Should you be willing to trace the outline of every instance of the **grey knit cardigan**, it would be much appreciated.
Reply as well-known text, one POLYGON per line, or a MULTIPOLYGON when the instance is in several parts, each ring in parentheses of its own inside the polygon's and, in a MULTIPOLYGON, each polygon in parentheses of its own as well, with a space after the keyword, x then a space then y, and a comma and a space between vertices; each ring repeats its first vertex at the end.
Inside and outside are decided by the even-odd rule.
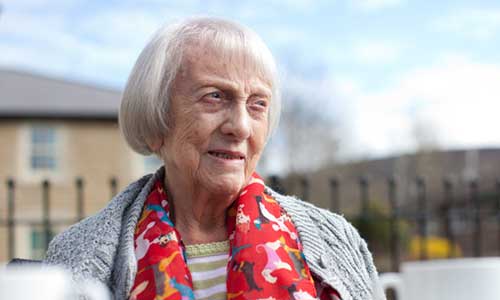
MULTIPOLYGON (((156 174, 146 176, 131 184, 122 192, 112 199, 108 205, 98 213, 79 222, 58 235, 51 241, 44 263, 59 265, 69 270, 76 282, 87 280, 99 280, 108 286, 115 299, 128 299, 137 271, 137 265, 134 250, 134 231, 146 199, 155 181, 164 176, 164 170, 160 169, 156 174)), ((291 217, 303 244, 304 254, 311 271, 321 280, 322 284, 335 288, 344 300, 373 300, 385 299, 378 281, 378 275, 373 263, 371 255, 364 240, 359 235, 356 229, 340 216, 292 197, 281 195, 269 189, 268 190, 291 217)))

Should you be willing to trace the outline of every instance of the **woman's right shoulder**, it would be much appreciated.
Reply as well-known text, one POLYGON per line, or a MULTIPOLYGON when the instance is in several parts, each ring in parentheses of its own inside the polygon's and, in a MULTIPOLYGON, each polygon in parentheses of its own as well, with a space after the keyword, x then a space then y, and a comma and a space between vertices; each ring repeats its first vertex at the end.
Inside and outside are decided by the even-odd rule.
POLYGON ((102 265, 112 265, 117 246, 119 242, 124 214, 149 180, 149 177, 144 177, 130 185, 111 200, 105 208, 93 215, 88 217, 69 227, 54 237, 49 245, 44 263, 52 265, 58 265, 69 270, 76 278, 85 277, 95 277, 98 269, 102 269, 102 265))
POLYGON ((57 265, 69 270, 73 274, 75 278, 81 278, 94 277, 92 266, 93 262, 96 258, 103 259, 102 255, 107 256, 112 256, 112 253, 106 254, 118 241, 120 232, 119 228, 111 218, 112 216, 104 210, 99 213, 89 217, 71 226, 54 237, 50 243, 44 260, 44 264, 57 265), (108 250, 103 251, 104 247, 108 250))

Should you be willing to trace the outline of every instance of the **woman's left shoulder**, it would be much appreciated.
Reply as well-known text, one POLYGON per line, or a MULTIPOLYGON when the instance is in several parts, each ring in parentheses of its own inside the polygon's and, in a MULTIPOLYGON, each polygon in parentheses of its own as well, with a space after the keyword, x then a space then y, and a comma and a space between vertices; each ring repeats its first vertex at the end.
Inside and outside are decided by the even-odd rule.
POLYGON ((322 282, 331 286, 341 293, 343 299, 385 299, 378 283, 378 274, 371 254, 366 243, 353 225, 346 220, 343 216, 301 200, 293 196, 288 196, 277 193, 268 188, 266 192, 275 199, 291 218, 298 232, 308 264, 312 271, 321 278, 322 282))
POLYGON ((296 225, 300 227, 306 226, 311 230, 315 228, 322 231, 333 232, 337 235, 345 236, 346 238, 355 239, 358 243, 360 238, 357 229, 348 222, 344 216, 302 200, 294 196, 282 195, 267 187, 266 192, 276 199, 281 206, 290 216, 296 225))

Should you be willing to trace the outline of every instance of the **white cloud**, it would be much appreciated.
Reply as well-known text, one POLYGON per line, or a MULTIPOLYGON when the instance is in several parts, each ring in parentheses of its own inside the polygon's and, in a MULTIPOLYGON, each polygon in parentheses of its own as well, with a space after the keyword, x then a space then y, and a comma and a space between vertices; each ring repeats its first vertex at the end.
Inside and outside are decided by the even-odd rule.
MULTIPOLYGON (((58 11, 42 10, 35 12, 29 11, 45 3, 44 0, 31 0, 13 4, 7 8, 1 19, 0 34, 0 47, 1 51, 0 64, 12 68, 34 69, 39 72, 52 74, 58 76, 66 76, 75 79, 79 78, 92 81, 102 81, 106 84, 120 86, 124 81, 139 52, 153 32, 168 18, 172 19, 181 15, 176 13, 164 13, 159 10, 153 11, 125 9, 121 10, 101 8, 88 15, 75 15, 70 12, 74 7, 63 13, 58 11)), ((67 1, 76 5, 76 1, 67 1)))
POLYGON ((480 39, 486 39, 491 38, 500 34, 500 10, 488 9, 468 9, 466 10, 461 10, 450 14, 437 20, 430 25, 437 29, 446 32, 451 32, 455 34, 480 39))
POLYGON ((68 59, 68 55, 61 55, 68 49, 78 48, 80 43, 76 37, 60 29, 65 27, 65 19, 57 15, 47 17, 32 15, 22 12, 17 12, 11 11, 2 16, 2 26, 0 26, 0 36, 2 36, 0 43, 2 50, 0 61, 3 65, 13 65, 18 64, 25 67, 32 67, 37 68, 44 65, 51 64, 52 68, 60 70, 67 67, 68 59))
MULTIPOLYGON (((265 41, 269 41, 273 43, 271 44, 276 47, 285 46, 289 47, 293 45, 307 41, 308 34, 303 30, 299 28, 293 28, 282 26, 274 26, 274 27, 261 30, 259 33, 265 41)), ((255 29, 260 31, 259 28, 255 29)))
MULTIPOLYGON (((53 73, 60 76, 80 77, 80 76, 92 78, 92 73, 96 74, 95 80, 105 79, 108 74, 114 84, 122 82, 124 79, 116 79, 117 75, 124 77, 150 36, 165 22, 172 22, 184 17, 203 12, 214 15, 230 14, 233 19, 251 19, 253 15, 262 17, 264 11, 268 18, 272 14, 265 10, 257 11, 251 1, 241 4, 225 3, 221 1, 212 1, 206 2, 195 0, 187 1, 174 5, 170 5, 154 0, 138 5, 126 0, 119 8, 100 6, 95 3, 91 14, 80 10, 88 5, 79 0, 8 0, 5 4, 5 9, 0 19, 0 46, 3 50, 0 56, 0 64, 12 67, 32 68, 42 72, 53 73)), ((289 44, 303 37, 304 33, 283 27, 270 30, 262 24, 262 33, 275 43, 289 44)), ((307 5, 307 1, 297 0, 290 9, 303 5, 307 5)))
POLYGON ((367 68, 374 66, 386 66, 389 64, 396 64, 405 60, 405 52, 411 49, 412 45, 408 42, 403 43, 399 40, 381 37, 377 39, 373 38, 365 38, 360 37, 351 39, 348 43, 330 42, 326 41, 319 49, 322 53, 321 55, 325 62, 333 66, 346 65, 367 68))
MULTIPOLYGON (((331 83, 305 74, 300 78, 288 78, 284 81, 298 93, 325 111, 334 110, 344 136, 344 152, 352 151, 359 154, 375 153, 379 155, 410 150, 415 147, 413 131, 418 122, 428 125, 443 147, 462 147, 480 145, 500 145, 500 135, 494 130, 500 127, 500 119, 496 116, 500 110, 500 85, 500 66, 476 63, 465 58, 448 56, 438 63, 402 73, 400 77, 381 90, 369 90, 359 85, 356 78, 335 79, 331 83)), ((131 2, 123 2, 123 9, 109 8, 99 8, 86 15, 76 14, 75 9, 83 4, 82 0, 8 0, 3 2, 5 10, 0 18, 0 64, 12 67, 20 66, 44 70, 72 77, 81 76, 101 80, 122 83, 138 53, 148 38, 161 23, 202 11, 220 15, 225 14, 236 20, 273 20, 273 13, 280 8, 281 0, 275 0, 264 9, 251 9, 249 0, 242 5, 215 1, 206 2, 193 0, 177 5, 166 5, 160 0, 149 0, 150 4, 157 1, 159 9, 143 8, 142 4, 131 10, 131 2)), ((327 54, 335 60, 366 64, 399 62, 401 53, 407 46, 390 41, 368 40, 356 42, 348 51, 334 47, 327 54)), ((500 11, 468 10, 447 17, 434 24, 442 30, 457 32, 480 38, 492 37, 500 32, 500 11)), ((295 29, 290 23, 283 22, 280 27, 272 27, 267 23, 254 21, 257 28, 271 45, 286 46, 301 52, 301 47, 290 47, 308 38, 308 29, 295 29)), ((372 10, 403 4, 403 0, 352 0, 352 4, 361 9, 372 10)), ((306 0, 296 0, 287 6, 283 4, 283 15, 286 11, 318 9, 318 5, 306 0)), ((321 48, 326 49, 327 38, 321 48)), ((309 54, 304 51, 303 56, 307 58, 309 54)))
POLYGON ((354 45, 352 54, 357 62, 364 64, 383 64, 390 63, 396 61, 399 57, 402 47, 394 42, 384 41, 362 41, 364 42, 359 42, 354 45))
POLYGON ((336 82, 336 89, 339 93, 340 101, 344 104, 341 124, 346 133, 350 133, 348 145, 340 145, 346 153, 352 151, 358 155, 385 155, 396 152, 411 151, 416 148, 415 126, 426 128, 434 137, 440 146, 446 148, 458 148, 488 146, 500 146, 500 135, 497 130, 500 126, 500 119, 497 115, 500 110, 500 86, 497 81, 500 76, 500 65, 483 64, 474 62, 464 58, 451 57, 433 65, 409 71, 387 88, 379 91, 367 91, 351 82, 345 83, 336 82))

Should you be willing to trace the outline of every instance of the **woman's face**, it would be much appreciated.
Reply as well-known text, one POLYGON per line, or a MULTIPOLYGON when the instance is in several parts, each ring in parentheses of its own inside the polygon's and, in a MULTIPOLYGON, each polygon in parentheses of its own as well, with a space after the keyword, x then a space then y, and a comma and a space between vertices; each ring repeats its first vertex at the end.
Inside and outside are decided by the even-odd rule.
POLYGON ((224 56, 210 47, 192 46, 185 51, 181 67, 172 86, 171 95, 170 110, 173 127, 164 140, 161 151, 167 170, 167 182, 174 175, 184 186, 201 187, 213 194, 236 194, 245 186, 255 168, 264 147, 268 132, 268 115, 271 98, 271 85, 259 73, 246 56, 224 56))

